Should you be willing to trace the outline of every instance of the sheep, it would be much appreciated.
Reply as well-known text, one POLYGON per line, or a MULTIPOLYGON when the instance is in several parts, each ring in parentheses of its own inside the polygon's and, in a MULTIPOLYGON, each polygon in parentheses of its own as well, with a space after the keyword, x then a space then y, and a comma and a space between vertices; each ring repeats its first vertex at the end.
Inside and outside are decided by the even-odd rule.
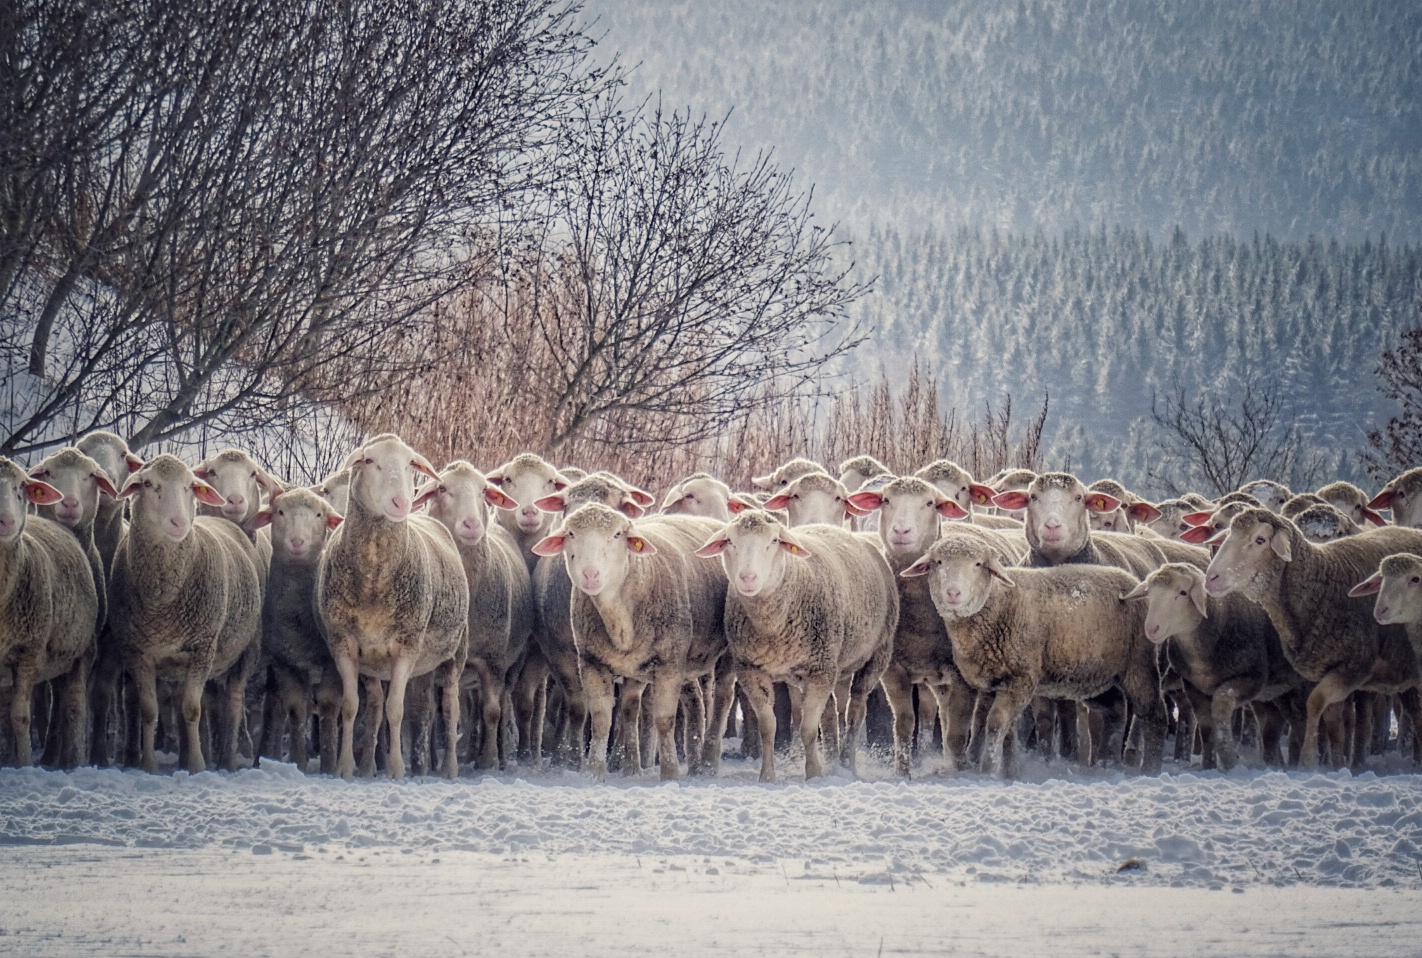
POLYGON ((1353 484, 1343 481, 1336 481, 1320 488, 1315 492, 1323 501, 1333 506, 1351 519, 1354 524, 1361 528, 1367 525, 1382 526, 1387 524, 1385 519, 1368 505, 1369 497, 1365 492, 1353 484))
MULTIPOLYGON (((1262 608, 1237 593, 1215 599, 1206 595, 1202 570, 1184 563, 1169 563, 1156 570, 1122 598, 1146 600, 1145 635, 1155 645, 1167 644, 1167 662, 1183 680, 1202 734, 1202 767, 1230 769, 1239 761, 1233 734, 1233 712, 1254 701, 1273 701, 1304 682, 1285 660, 1277 631, 1262 608)), ((1267 764, 1282 765, 1277 742, 1265 743, 1263 758, 1267 764)))
POLYGON ((1393 525, 1410 528, 1422 528, 1422 468, 1415 468, 1404 472, 1391 480, 1366 505, 1371 510, 1387 509, 1391 511, 1393 525))
POLYGON ((1327 501, 1315 493, 1305 492, 1293 494, 1280 509, 1280 514, 1287 518, 1294 519, 1303 511, 1313 505, 1330 505, 1327 501))
POLYGON ((313 490, 299 488, 277 493, 253 518, 255 528, 269 527, 272 550, 269 579, 262 606, 262 646, 270 660, 275 681, 275 701, 281 709, 270 709, 261 754, 278 755, 284 717, 291 716, 293 761, 304 771, 308 761, 307 731, 311 705, 316 704, 320 727, 320 773, 329 775, 335 773, 338 744, 336 735, 341 689, 334 662, 317 620, 314 600, 317 569, 328 538, 344 518, 313 490))
POLYGON ((17 764, 32 765, 31 730, 34 687, 39 683, 67 675, 61 731, 65 746, 58 757, 63 766, 70 769, 81 762, 87 671, 93 658, 99 611, 98 589, 88 556, 75 535, 59 523, 26 513, 27 505, 46 506, 60 502, 66 494, 42 480, 31 478, 14 462, 0 456, 0 668, 13 673, 9 714, 17 764))
POLYGON ((1364 530, 1348 515, 1331 505, 1324 504, 1310 506, 1293 517, 1293 521, 1308 540, 1315 543, 1320 543, 1358 534, 1364 530))
MULTIPOLYGON (((1010 469, 1004 471, 991 482, 986 483, 996 490, 997 494, 1021 492, 1025 491, 1037 477, 1035 472, 1025 469, 1010 469)), ((1024 519, 1025 509, 1008 509, 998 504, 994 495, 994 505, 999 515, 1006 515, 1019 520, 1024 519)))
POLYGON ((611 728, 614 680, 618 676, 651 685, 651 717, 657 734, 661 780, 680 777, 674 734, 676 712, 684 683, 709 672, 724 650, 725 580, 694 559, 693 552, 719 524, 714 520, 697 517, 655 516, 637 522, 601 503, 591 502, 566 516, 557 529, 534 547, 539 556, 561 555, 573 587, 570 612, 590 719, 591 739, 583 769, 597 779, 607 775, 607 740, 611 728))
POLYGON ((523 453, 488 473, 488 482, 499 489, 518 506, 514 509, 500 509, 495 518, 515 538, 531 572, 538 559, 531 548, 547 536, 553 522, 553 515, 537 507, 536 501, 566 488, 570 484, 551 465, 534 453, 523 453))
POLYGON ((251 537, 255 536, 254 518, 263 505, 263 497, 273 495, 286 487, 266 471, 245 451, 228 448, 200 462, 193 470, 194 475, 218 491, 225 499, 221 506, 200 505, 198 514, 226 518, 235 523, 251 537))
POLYGON ((804 458, 794 458, 767 475, 752 478, 750 483, 758 489, 774 492, 778 492, 794 480, 808 473, 827 472, 820 464, 804 458))
POLYGON ((1178 538, 1194 526, 1184 520, 1184 515, 1197 513, 1203 509, 1214 508, 1206 501, 1197 504, 1182 497, 1160 501, 1153 504, 1160 513, 1155 519, 1146 521, 1144 525, 1156 534, 1168 539, 1178 538))
POLYGON ((1156 506, 1132 494, 1119 482, 1109 479, 1101 479, 1089 485, 1087 491, 1104 492, 1118 500, 1120 504, 1113 510, 1091 513, 1089 521, 1093 531, 1135 532, 1138 523, 1147 523, 1160 518, 1161 512, 1156 506))
MULTIPOLYGON (((927 580, 917 577, 897 578, 900 611, 894 636, 892 660, 881 681, 893 713, 895 772, 901 776, 909 773, 909 741, 913 728, 912 685, 925 685, 932 693, 943 721, 943 756, 952 769, 963 767, 971 731, 975 692, 964 683, 953 662, 951 641, 929 593, 927 580)), ((878 530, 881 545, 893 573, 900 573, 925 553, 940 536, 940 517, 958 519, 966 516, 962 506, 926 480, 915 476, 897 478, 875 491, 860 491, 850 498, 858 508, 875 511, 880 519, 878 530)), ((1025 543, 1013 550, 1004 540, 1003 562, 1015 562, 1025 551, 1025 543)))
POLYGON ((728 522, 734 508, 738 511, 745 506, 735 499, 729 486, 706 473, 695 473, 669 489, 664 498, 660 512, 667 515, 678 514, 701 516, 728 522))
POLYGON ((990 528, 1015 528, 1019 525, 1006 517, 988 515, 975 509, 992 508, 992 497, 997 493, 991 486, 975 482, 969 473, 950 460, 939 459, 916 471, 914 475, 932 484, 946 497, 953 500, 965 514, 964 518, 990 528))
POLYGON ((863 512, 850 504, 850 495, 843 483, 823 472, 813 472, 797 477, 783 486, 780 491, 766 500, 763 506, 767 511, 786 510, 791 528, 814 523, 841 525, 846 520, 863 512))
POLYGON ((866 698, 889 664, 899 611, 898 592, 891 570, 874 537, 826 525, 808 525, 791 532, 767 512, 748 509, 715 532, 696 553, 704 558, 719 557, 729 587, 725 607, 727 641, 739 681, 757 717, 761 754, 760 781, 774 781, 775 718, 771 684, 779 679, 802 687, 801 730, 807 779, 825 774, 817 749, 822 714, 832 692, 845 692, 838 707, 847 709, 847 731, 841 738, 841 759, 853 771, 858 732, 864 718, 866 698))
POLYGON ((349 490, 351 475, 350 469, 345 467, 327 476, 310 489, 315 493, 329 503, 332 509, 339 514, 344 514, 348 506, 349 490))
POLYGON ((1236 491, 1253 497, 1265 508, 1278 514, 1284 504, 1293 495, 1288 487, 1274 480, 1260 479, 1247 482, 1236 491))
POLYGON ((1377 570, 1350 590, 1349 597, 1376 596, 1373 612, 1375 620, 1382 625, 1403 624, 1418 657, 1422 659, 1422 607, 1422 556, 1408 553, 1399 553, 1384 557, 1379 563, 1377 570))
POLYGON ((260 576, 255 546, 232 522, 196 515, 197 501, 220 507, 224 499, 174 456, 162 454, 131 475, 119 495, 130 502, 131 521, 114 559, 110 582, 110 624, 125 666, 137 689, 141 718, 140 767, 149 772, 157 771, 154 741, 158 711, 157 676, 174 676, 182 681, 181 715, 185 733, 181 741, 181 764, 192 774, 206 769, 198 736, 204 686, 210 678, 226 682, 218 760, 229 771, 236 767, 238 725, 244 709, 246 669, 257 645, 261 624, 260 576))
MULTIPOLYGON (((344 521, 333 532, 318 564, 315 598, 320 623, 342 681, 341 742, 336 774, 349 779, 355 772, 353 740, 360 676, 365 676, 373 713, 378 715, 382 706, 380 680, 390 684, 382 705, 390 736, 385 770, 393 780, 405 777, 401 738, 406 688, 409 679, 435 672, 442 686, 446 737, 443 773, 452 779, 458 772, 459 687, 466 651, 470 595, 462 564, 449 529, 430 516, 413 512, 415 472, 439 479, 433 467, 397 436, 386 433, 368 440, 353 457, 349 501, 344 521)), ((361 774, 374 774, 373 747, 366 749, 361 774)), ((366 729, 368 744, 373 744, 374 727, 366 729)))
MULTIPOLYGON (((499 739, 504 720, 503 704, 507 688, 525 654, 534 624, 533 592, 529 572, 516 542, 504 527, 490 521, 490 508, 516 509, 516 503, 491 484, 472 464, 458 459, 441 470, 437 481, 426 486, 416 501, 416 507, 427 502, 429 513, 445 525, 457 546, 469 590, 467 668, 477 677, 481 698, 482 740, 475 768, 486 769, 500 766, 499 739)), ((501 750, 504 757, 512 750, 501 750)))
MULTIPOLYGON (((1315 685, 1309 695, 1300 763, 1304 768, 1315 769, 1319 762, 1319 719, 1325 709, 1358 689, 1392 694, 1413 687, 1418 681, 1418 660, 1401 627, 1379 625, 1359 603, 1347 601, 1347 591, 1375 570, 1383 558, 1394 553, 1422 550, 1422 531, 1388 527, 1318 545, 1308 542, 1293 522, 1262 508, 1251 508, 1234 517, 1206 571, 1205 591, 1214 597, 1239 592, 1264 607, 1280 636, 1286 658, 1299 674, 1315 685)), ((1361 750, 1354 750, 1354 763, 1362 763, 1361 750)))
POLYGON ((928 552, 899 574, 905 577, 926 576, 934 603, 951 637, 954 661, 966 682, 980 692, 993 694, 981 758, 982 770, 1010 779, 1015 761, 1009 738, 1019 716, 1035 695, 1084 701, 1115 688, 1126 696, 1144 730, 1143 773, 1159 772, 1166 723, 1154 651, 1143 632, 1144 610, 1120 597, 1134 589, 1138 580, 1122 569, 1079 565, 1034 568, 1008 567, 1001 559, 1000 547, 979 530, 948 525, 928 552))
POLYGON ((841 462, 839 466, 839 481, 851 492, 857 492, 868 482, 878 476, 893 475, 887 466, 872 456, 860 455, 841 462))

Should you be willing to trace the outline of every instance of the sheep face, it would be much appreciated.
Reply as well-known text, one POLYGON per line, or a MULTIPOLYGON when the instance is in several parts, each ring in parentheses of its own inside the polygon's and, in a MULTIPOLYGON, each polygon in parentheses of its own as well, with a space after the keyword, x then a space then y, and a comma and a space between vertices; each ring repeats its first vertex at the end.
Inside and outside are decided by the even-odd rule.
POLYGON ((326 500, 337 513, 344 513, 348 508, 351 473, 349 468, 344 468, 327 477, 320 483, 311 488, 317 495, 326 500))
POLYGON ((819 464, 803 458, 795 458, 780 467, 769 475, 751 478, 751 484, 757 488, 777 493, 799 477, 812 473, 825 472, 824 468, 819 464))
POLYGON ((709 476, 697 475, 688 478, 669 491, 661 508, 661 513, 691 515, 727 521, 731 515, 729 505, 732 496, 730 488, 724 483, 709 476))
POLYGON ((1081 552, 1089 543, 1090 529, 1089 514, 1095 512, 1112 512, 1121 506, 1120 500, 1104 492, 1090 491, 1075 477, 1064 473, 1049 473, 1035 478, 1024 493, 999 493, 994 499, 995 504, 1009 510, 1025 509, 1024 525, 1029 545, 1053 562, 1065 560, 1081 552))
POLYGON ((115 434, 104 431, 97 431, 85 435, 76 442, 76 448, 96 461, 110 479, 116 486, 120 485, 127 476, 141 468, 143 463, 139 457, 130 452, 125 441, 115 434))
POLYGON ((1297 515, 1294 520, 1304 538, 1311 542, 1322 543, 1357 534, 1364 530, 1349 517, 1331 505, 1316 505, 1308 508, 1297 515))
POLYGON ((263 494, 271 494, 280 490, 275 481, 251 456, 241 450, 227 449, 205 460, 193 469, 193 474, 218 491, 224 500, 222 505, 211 510, 204 510, 204 514, 219 515, 241 525, 247 522, 261 507, 263 494))
POLYGON ((1288 530, 1279 524, 1287 521, 1274 516, 1266 510, 1256 508, 1246 510, 1233 518, 1224 538, 1206 570, 1205 589, 1208 595, 1219 597, 1236 591, 1252 599, 1265 594, 1268 584, 1276 579, 1284 563, 1292 560, 1292 543, 1288 530))
POLYGON ((1010 588, 1014 584, 996 551, 984 542, 958 537, 950 537, 939 541, 922 557, 899 574, 903 577, 928 576, 930 593, 936 608, 943 619, 966 618, 979 613, 992 596, 997 581, 1010 588))
POLYGON ((368 441, 354 456, 351 464, 350 505, 357 506, 369 515, 378 516, 392 522, 404 522, 414 508, 415 492, 415 473, 420 473, 437 480, 438 475, 424 458, 420 456, 398 437, 387 434, 368 441))
POLYGON ((973 482, 971 475, 965 470, 948 460, 938 460, 917 471, 914 475, 932 484, 945 497, 952 500, 964 513, 971 514, 974 505, 990 506, 995 490, 985 485, 973 482))
POLYGON ((1197 569, 1181 564, 1169 564, 1157 570, 1123 598, 1129 600, 1144 599, 1147 604, 1145 630, 1148 641, 1158 645, 1173 637, 1192 633, 1207 615, 1207 599, 1204 587, 1205 576, 1197 569))
POLYGON ((1367 505, 1370 510, 1391 509, 1393 522, 1397 526, 1412 528, 1422 528, 1422 468, 1417 468, 1403 473, 1389 482, 1367 505))
POLYGON ((509 509, 516 507, 512 500, 489 482, 482 473, 466 462, 455 462, 441 471, 438 480, 424 489, 416 501, 416 506, 427 503, 430 514, 447 527, 460 547, 472 546, 482 540, 487 531, 490 507, 509 509))
POLYGON ((638 558, 655 554, 656 550, 648 541, 637 535, 632 522, 624 515, 602 504, 591 502, 569 515, 556 533, 545 538, 532 548, 536 554, 546 556, 562 554, 568 575, 574 587, 590 596, 616 595, 627 578, 630 563, 638 558))
POLYGON ((1373 612, 1375 620, 1381 625, 1422 623, 1422 557, 1410 554, 1397 554, 1385 557, 1381 562, 1378 571, 1350 591, 1349 596, 1357 597, 1377 594, 1373 612))
POLYGON ((516 504, 516 508, 508 512, 508 518, 501 518, 511 532, 524 536, 540 535, 547 532, 554 522, 554 516, 538 508, 536 501, 565 489, 568 484, 552 466, 536 455, 526 453, 516 457, 490 474, 489 481, 516 504))
POLYGON ((902 477, 889 482, 877 491, 863 491, 850 496, 850 502, 857 508, 867 511, 880 510, 879 535, 889 552, 922 554, 938 534, 939 518, 961 519, 967 517, 968 512, 927 481, 916 477, 902 477))
POLYGON ((1169 500, 1156 504, 1160 514, 1156 519, 1145 523, 1146 527, 1165 538, 1177 539, 1194 527, 1184 521, 1184 516, 1197 510, 1182 500, 1169 500))
POLYGON ((40 508, 40 513, 71 529, 81 528, 92 522, 97 514, 101 494, 116 499, 118 494, 107 473, 97 461, 74 448, 68 448, 47 457, 29 472, 30 477, 47 483, 63 493, 62 499, 50 506, 40 508))
MULTIPOLYGON (((574 482, 561 491, 535 500, 535 505, 544 512, 557 514, 574 512, 583 505, 594 502, 600 503, 618 511, 632 520, 644 515, 643 505, 630 487, 611 473, 597 472, 586 476, 574 482)), ((558 527, 554 517, 554 528, 558 527)))
POLYGON ((784 579, 786 562, 810 557, 808 551, 798 542, 790 531, 767 513, 757 510, 750 510, 740 514, 696 551, 696 555, 705 558, 719 556, 725 574, 734 594, 748 598, 771 595, 784 579))
POLYGON ((221 506, 225 500, 215 489, 195 476, 187 466, 175 457, 165 454, 157 457, 132 475, 120 493, 120 497, 131 500, 131 529, 141 528, 175 541, 182 541, 188 536, 197 515, 197 505, 199 501, 212 506, 221 506))
POLYGON ((815 523, 838 525, 855 512, 850 505, 845 487, 837 480, 824 473, 810 473, 793 480, 785 486, 783 490, 766 501, 765 508, 769 510, 785 510, 789 515, 791 527, 815 523))
POLYGON ((17 464, 6 458, 0 458, 0 544, 7 544, 17 541, 24 532, 28 504, 45 505, 56 503, 64 497, 62 492, 43 481, 29 477, 17 464))
POLYGON ((273 550, 276 554, 298 560, 319 556, 331 531, 339 525, 343 518, 330 504, 310 489, 294 489, 278 493, 255 517, 256 528, 270 524, 273 550))

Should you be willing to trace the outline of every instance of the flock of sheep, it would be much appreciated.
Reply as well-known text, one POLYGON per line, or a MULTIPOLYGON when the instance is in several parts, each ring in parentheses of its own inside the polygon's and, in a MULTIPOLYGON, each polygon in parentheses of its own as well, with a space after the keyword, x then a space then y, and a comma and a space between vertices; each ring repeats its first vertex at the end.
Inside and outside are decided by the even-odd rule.
POLYGON ((313 488, 290 488, 237 449, 190 466, 168 454, 143 462, 115 435, 98 431, 27 469, 0 458, 0 696, 9 706, 0 759, 65 767, 121 761, 153 772, 166 734, 189 772, 287 757, 306 770, 315 744, 322 774, 422 773, 540 762, 546 753, 599 777, 656 763, 662 777, 715 772, 738 701, 744 750, 774 780, 777 730, 788 721, 798 734, 808 778, 840 763, 853 770, 872 691, 881 687, 892 715, 894 772, 908 776, 920 739, 940 740, 945 764, 1011 776, 1025 747, 1087 763, 1118 761, 1156 773, 1173 722, 1177 757, 1229 769, 1247 737, 1267 764, 1358 766, 1389 743, 1394 711, 1415 765, 1422 759, 1422 468, 1402 474, 1373 498, 1344 482, 1299 495, 1265 480, 1213 501, 1195 497, 1150 504, 1113 482, 1011 470, 981 484, 946 459, 900 477, 867 455, 841 463, 838 478, 803 458, 789 462, 740 495, 705 473, 677 483, 652 515, 653 496, 609 474, 559 468, 526 453, 486 473, 460 460, 439 471, 394 434, 376 436, 350 455, 341 471, 313 488))

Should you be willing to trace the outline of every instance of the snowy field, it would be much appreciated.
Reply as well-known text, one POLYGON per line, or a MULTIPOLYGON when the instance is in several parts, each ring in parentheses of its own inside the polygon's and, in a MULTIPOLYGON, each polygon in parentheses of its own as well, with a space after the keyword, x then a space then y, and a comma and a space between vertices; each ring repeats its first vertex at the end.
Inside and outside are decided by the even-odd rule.
POLYGON ((730 760, 716 779, 663 784, 652 774, 600 784, 563 770, 393 782, 324 780, 279 763, 237 773, 148 775, 114 770, 0 770, 0 955, 616 955, 751 954, 860 955, 1408 955, 1422 953, 1422 777, 1379 765, 1382 774, 1171 771, 1152 779, 1031 762, 1017 784, 923 772, 907 783, 890 779, 883 764, 868 756, 858 782, 843 774, 808 785, 782 762, 782 784, 759 785, 751 764, 730 760))

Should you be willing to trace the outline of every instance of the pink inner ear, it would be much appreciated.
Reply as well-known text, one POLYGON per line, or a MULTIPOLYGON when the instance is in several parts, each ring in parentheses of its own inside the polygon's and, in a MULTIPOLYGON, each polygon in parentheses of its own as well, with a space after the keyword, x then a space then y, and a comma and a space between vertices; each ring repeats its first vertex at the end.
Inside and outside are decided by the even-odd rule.
POLYGON ((629 518, 635 519, 639 518, 645 514, 645 509, 635 501, 627 500, 620 503, 616 508, 629 518))
POLYGON ((343 520, 343 516, 334 512, 328 514, 326 521, 326 524, 329 529, 333 530, 340 525, 343 520))
POLYGON ((1212 529, 1207 526, 1195 526, 1190 529, 1182 533, 1179 538, 1183 541, 1194 544, 1202 544, 1212 536, 1212 529))
POLYGON ((101 492, 110 498, 116 499, 120 496, 113 484, 105 475, 98 473, 93 473, 91 476, 101 492))
POLYGON ((439 487, 438 483, 432 483, 421 490, 412 503, 412 508, 418 508, 424 505, 438 493, 439 487))
POLYGON ((990 505, 996 492, 990 487, 982 484, 972 483, 969 487, 970 496, 973 503, 979 505, 990 505))
POLYGON ((1369 522, 1377 526, 1385 526, 1387 523, 1386 519, 1376 512, 1370 509, 1364 509, 1364 518, 1369 522))
POLYGON ((125 456, 128 471, 131 473, 135 472, 142 468, 144 464, 142 459, 131 453, 125 456))
POLYGON ((880 508, 883 502, 883 498, 879 493, 870 491, 852 493, 848 498, 849 503, 866 515, 880 508))
POLYGON ((1161 511, 1152 504, 1144 501, 1131 504, 1128 509, 1128 514, 1135 522, 1151 522, 1161 517, 1161 511))
POLYGON ((1214 512, 1196 512, 1182 516, 1182 521, 1193 526, 1203 526, 1208 524, 1214 512))
POLYGON ((1383 491, 1367 503, 1368 509, 1387 509, 1391 507, 1393 493, 1389 491, 1383 491))
POLYGON ((1381 576, 1376 573, 1355 586, 1348 593, 1350 597, 1358 597, 1376 594, 1380 591, 1382 583, 1381 576))
POLYGON ((767 500, 764 504, 764 508, 768 510, 777 510, 784 509, 790 501, 790 497, 784 494, 779 494, 767 500))
POLYGON ((534 505, 542 511, 555 513, 564 511, 566 504, 566 500, 560 495, 551 495, 535 500, 534 505))
POLYGON ((549 535, 531 548, 534 553, 541 556, 551 556, 559 554, 563 551, 566 536, 561 535, 549 535))
POLYGON ((707 543, 695 551, 695 555, 705 558, 719 555, 726 547, 729 543, 729 539, 717 539, 707 543))
POLYGON ((219 507, 224 505, 225 500, 214 488, 200 481, 196 481, 191 486, 193 493, 199 501, 207 505, 219 507))
POLYGON ((1028 507, 1029 499, 1027 493, 1018 490, 996 494, 992 500, 995 506, 1010 511, 1019 511, 1028 507))
POLYGON ((514 500, 492 485, 486 484, 483 491, 484 500, 496 508, 507 510, 517 509, 518 505, 514 500))
POLYGON ((24 486, 27 500, 36 505, 48 505, 61 501, 64 497, 62 492, 53 486, 40 480, 32 479, 25 481, 24 486))
POLYGON ((935 507, 939 514, 949 519, 961 519, 968 516, 968 512, 951 499, 942 499, 937 503, 935 507))
POLYGON ((259 529, 271 524, 274 518, 274 515, 269 507, 261 509, 257 512, 251 521, 251 527, 255 529, 259 529))

